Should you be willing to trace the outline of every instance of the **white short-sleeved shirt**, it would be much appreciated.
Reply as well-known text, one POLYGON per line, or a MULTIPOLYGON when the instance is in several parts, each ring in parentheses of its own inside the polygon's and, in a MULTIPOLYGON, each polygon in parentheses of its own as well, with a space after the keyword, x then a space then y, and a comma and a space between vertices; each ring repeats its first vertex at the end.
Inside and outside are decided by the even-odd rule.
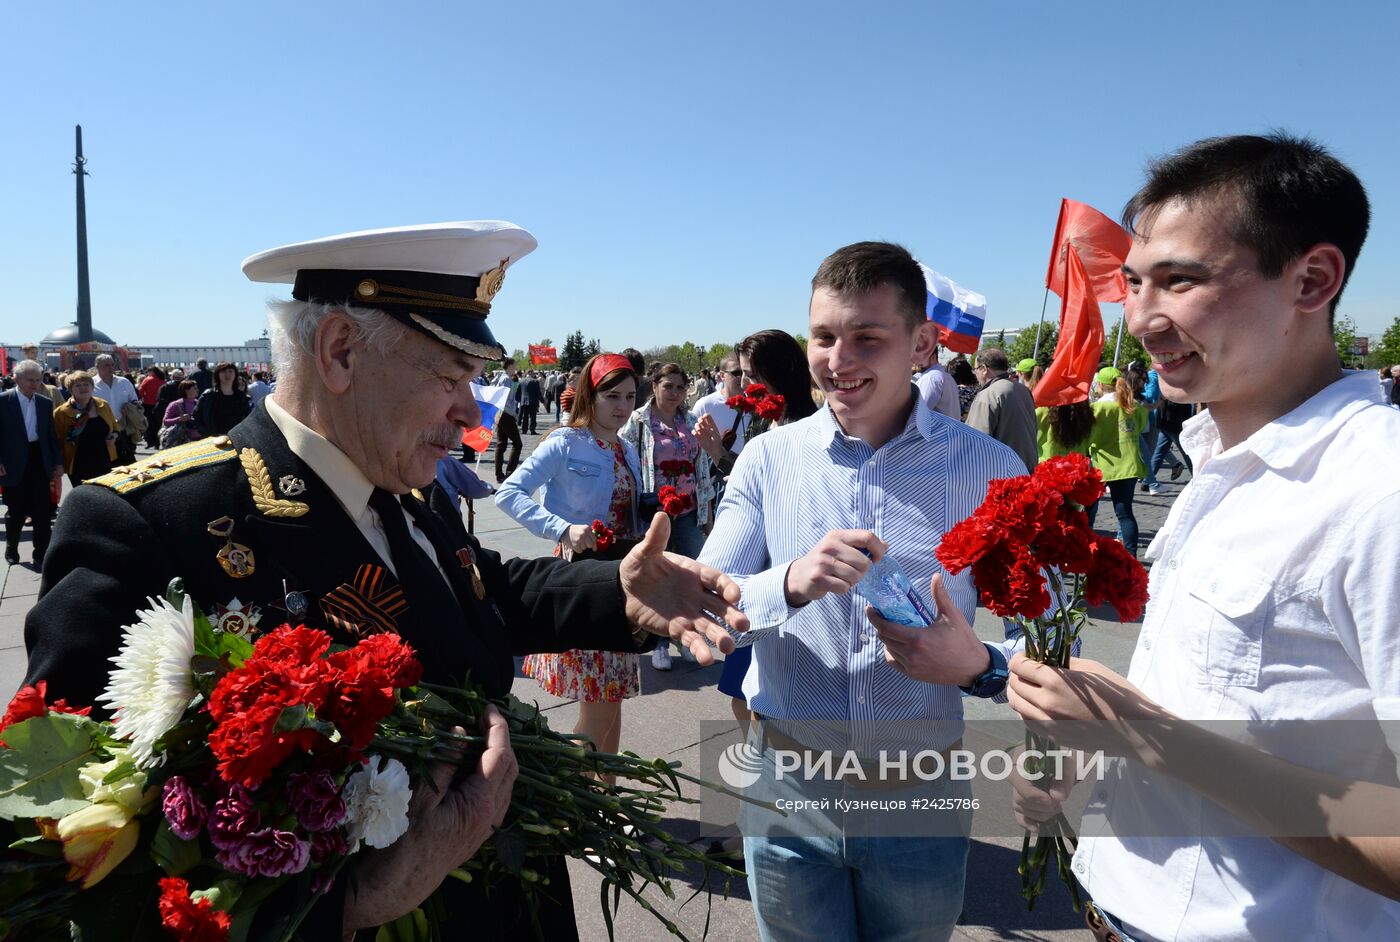
MULTIPOLYGON (((734 424, 737 412, 726 404, 727 399, 722 388, 697 400, 689 412, 696 421, 704 415, 710 415, 721 433, 727 432, 734 424)), ((735 440, 730 450, 737 454, 742 451, 745 443, 745 435, 750 419, 746 414, 738 425, 735 440)))
MULTIPOLYGON (((1352 372, 1225 452, 1208 410, 1187 421, 1181 437, 1196 470, 1149 549, 1151 598, 1128 676, 1147 696, 1180 717, 1197 720, 1400 720, 1400 414, 1381 403, 1373 374, 1352 372)), ((1400 903, 1385 899, 1304 859, 1269 838, 1212 837, 1240 829, 1237 820, 1186 788, 1159 787, 1122 765, 1092 795, 1083 831, 1124 835, 1083 838, 1072 867, 1093 898, 1135 938, 1173 940, 1320 940, 1400 937, 1400 903), (1202 835, 1183 837, 1137 837, 1143 833, 1202 835)), ((1318 750, 1281 746, 1274 753, 1302 765, 1329 770, 1318 750)), ((1394 756, 1380 749, 1374 771, 1394 776, 1394 756)))

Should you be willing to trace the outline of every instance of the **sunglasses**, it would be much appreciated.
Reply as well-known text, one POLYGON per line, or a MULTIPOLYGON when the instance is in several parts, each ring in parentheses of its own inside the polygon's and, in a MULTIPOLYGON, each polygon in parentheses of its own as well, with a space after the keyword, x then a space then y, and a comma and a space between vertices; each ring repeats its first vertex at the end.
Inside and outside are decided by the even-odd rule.
POLYGON ((740 377, 744 374, 742 370, 731 370, 729 371, 721 371, 728 375, 736 378, 740 377))

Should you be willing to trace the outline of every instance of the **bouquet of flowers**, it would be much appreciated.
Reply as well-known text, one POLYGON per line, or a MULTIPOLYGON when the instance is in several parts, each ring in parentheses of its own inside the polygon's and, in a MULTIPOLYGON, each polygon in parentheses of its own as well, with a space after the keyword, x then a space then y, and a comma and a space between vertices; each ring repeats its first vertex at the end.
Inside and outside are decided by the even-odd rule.
MULTIPOLYGON (((0 816, 20 834, 0 864, 0 938, 69 938, 71 931, 108 938, 201 940, 288 939, 360 848, 389 848, 407 832, 409 799, 434 761, 473 769, 485 737, 455 731, 478 729, 489 701, 475 688, 427 685, 414 651, 394 634, 372 634, 347 649, 321 630, 285 624, 255 640, 213 628, 175 585, 128 627, 100 703, 113 713, 106 723, 63 701, 47 703, 45 681, 20 690, 0 723, 0 816), (290 903, 276 920, 254 915, 274 893, 290 903)), ((461 880, 545 882, 531 858, 567 854, 590 862, 604 877, 604 909, 610 885, 615 911, 624 892, 682 937, 680 929, 640 896, 650 882, 672 897, 669 873, 692 862, 703 867, 706 887, 712 873, 739 874, 661 829, 659 812, 682 797, 681 780, 725 790, 680 772, 674 763, 594 752, 583 742, 551 731, 537 710, 510 698, 498 704, 509 725, 520 772, 505 823, 453 876, 461 880)), ((431 904, 393 923, 394 938, 436 938, 431 904)))
POLYGON ((674 459, 660 462, 657 469, 669 483, 659 488, 657 495, 662 510, 672 517, 677 517, 694 508, 694 496, 680 493, 679 485, 683 477, 694 474, 695 468, 692 462, 680 459, 674 459))
POLYGON ((785 397, 779 394, 770 392, 763 384, 749 384, 743 393, 726 399, 726 405, 737 413, 731 428, 723 437, 724 447, 731 447, 737 435, 737 431, 744 415, 756 416, 746 431, 746 441, 762 431, 767 426, 759 427, 759 420, 769 423, 780 420, 785 413, 785 397))
MULTIPOLYGON (((982 605, 995 614, 1015 620, 1025 636, 1027 656, 1040 662, 1066 668, 1087 617, 1086 606, 1111 605, 1122 622, 1139 619, 1147 601, 1147 574, 1131 552, 1118 541, 1093 533, 1085 509, 1103 494, 1102 477, 1085 456, 1073 454, 1040 462, 1033 474, 990 482, 984 504, 945 534, 936 554, 947 572, 955 574, 971 567, 982 605)), ((1068 887, 1076 912, 1083 905, 1069 866, 1077 838, 1063 814, 1042 826, 1033 848, 1028 831, 1023 841, 1021 866, 1022 893, 1031 907, 1042 892, 1051 861, 1068 887)), ((1044 737, 1027 732, 1026 747, 1045 753, 1052 745, 1044 737)), ((1048 776, 1039 780, 1048 788, 1048 776)))

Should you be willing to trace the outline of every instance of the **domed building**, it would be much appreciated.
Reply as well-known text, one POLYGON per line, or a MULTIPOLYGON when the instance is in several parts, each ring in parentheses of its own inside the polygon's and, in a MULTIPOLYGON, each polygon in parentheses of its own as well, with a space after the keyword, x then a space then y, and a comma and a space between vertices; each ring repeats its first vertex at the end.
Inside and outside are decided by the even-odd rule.
MULTIPOLYGON (((79 325, 74 322, 55 329, 40 342, 44 346, 68 346, 75 345, 81 342, 79 338, 79 325)), ((91 332, 90 342, 114 346, 115 342, 105 333, 93 328, 91 332)))

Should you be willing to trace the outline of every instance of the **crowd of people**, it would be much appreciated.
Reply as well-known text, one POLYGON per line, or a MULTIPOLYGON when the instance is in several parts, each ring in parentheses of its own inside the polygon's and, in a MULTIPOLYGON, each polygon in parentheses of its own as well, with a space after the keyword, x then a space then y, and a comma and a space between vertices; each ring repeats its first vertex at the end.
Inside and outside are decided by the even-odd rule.
MULTIPOLYGON (((830 253, 812 277, 806 348, 779 329, 750 334, 707 376, 626 350, 596 355, 574 371, 482 373, 503 351, 484 321, 505 263, 534 248, 533 237, 504 222, 425 228, 406 241, 460 239, 462 260, 449 272, 399 272, 406 286, 384 294, 369 276, 390 267, 369 233, 314 242, 315 264, 297 271, 308 244, 272 249, 245 262, 248 277, 296 285, 272 317, 281 388, 258 403, 229 363, 188 379, 152 373, 132 394, 156 410, 174 383, 161 423, 253 453, 284 496, 249 491, 238 461, 216 449, 190 470, 149 465, 70 495, 26 630, 30 677, 74 703, 89 703, 117 624, 177 574, 197 597, 264 599, 319 625, 318 599, 372 557, 400 581, 410 604, 400 626, 436 683, 470 670, 493 697, 510 690, 513 653, 548 691, 581 701, 578 730, 602 748, 620 749, 621 702, 642 692, 641 656, 667 670, 673 644, 705 666, 726 655, 720 684, 768 781, 795 803, 844 795, 889 800, 911 784, 897 775, 869 790, 841 776, 823 783, 775 774, 780 750, 820 748, 817 723, 878 730, 899 723, 940 755, 960 745, 963 697, 1004 698, 1019 717, 1054 727, 1062 745, 1136 762, 1094 790, 1089 803, 1110 820, 1128 808, 1155 830, 1084 835, 1073 863, 1096 939, 1392 938, 1400 929, 1400 841, 1357 829, 1357 822, 1400 818, 1394 771, 1372 783, 1305 753, 1283 755, 1203 729, 1200 720, 1400 721, 1400 587, 1393 570, 1400 548, 1400 422, 1394 388, 1339 366, 1330 324, 1369 227, 1369 203, 1356 175, 1315 143, 1278 134, 1203 140, 1157 163, 1127 207, 1127 323, 1153 363, 1100 367, 1081 401, 1036 409, 1037 365, 991 347, 941 365, 921 266, 895 243, 859 241, 830 253), (970 569, 945 573, 930 548, 982 503, 990 485, 1065 453, 1086 454, 1103 477, 1124 546, 1139 553, 1133 496, 1191 472, 1190 488, 1150 546, 1151 595, 1128 677, 1086 658, 1058 668, 1027 658, 1017 632, 988 644, 971 629, 980 590, 970 569), (550 559, 503 561, 468 534, 446 488, 429 488, 455 435, 480 418, 473 382, 510 386, 495 453, 496 505, 556 548, 550 559), (204 550, 154 559, 136 545, 154 522, 234 520, 257 571, 230 572, 203 531, 171 537, 204 550), (898 625, 868 608, 858 587, 874 561, 895 558, 936 616, 929 629, 898 625), (326 509, 317 524, 252 526, 290 500, 326 509), (522 462, 522 434, 539 435, 538 410, 554 406, 557 419, 522 462), (100 553, 80 552, 99 520, 113 520, 100 553), (413 306, 429 290, 448 307, 429 318, 413 306), (1288 828, 1301 808, 1319 820, 1309 837, 1288 828), (1145 772, 1173 780, 1171 794, 1153 788, 1145 772)), ((755 919, 764 942, 819 938, 948 939, 963 907, 968 834, 873 836, 835 820, 802 832, 745 803, 738 822, 755 919)), ((515 773, 500 717, 487 712, 479 768, 411 812, 406 840, 356 859, 357 879, 317 902, 309 923, 330 937, 381 924, 415 908, 501 823, 515 773)), ((26 360, 0 406, 0 473, 11 518, 33 515, 36 563, 51 538, 33 509, 64 469, 80 478, 119 452, 131 383, 108 372, 69 375, 61 404, 42 392, 42 368, 26 360)), ((553 938, 576 938, 566 870, 550 865, 529 911, 518 888, 451 885, 444 907, 488 938, 513 938, 532 922, 553 938)), ((1078 782, 1067 776, 1040 785, 1013 774, 1017 819, 1033 828, 1056 817, 1078 782)), ((941 779, 938 801, 967 802, 968 782, 941 779)))

